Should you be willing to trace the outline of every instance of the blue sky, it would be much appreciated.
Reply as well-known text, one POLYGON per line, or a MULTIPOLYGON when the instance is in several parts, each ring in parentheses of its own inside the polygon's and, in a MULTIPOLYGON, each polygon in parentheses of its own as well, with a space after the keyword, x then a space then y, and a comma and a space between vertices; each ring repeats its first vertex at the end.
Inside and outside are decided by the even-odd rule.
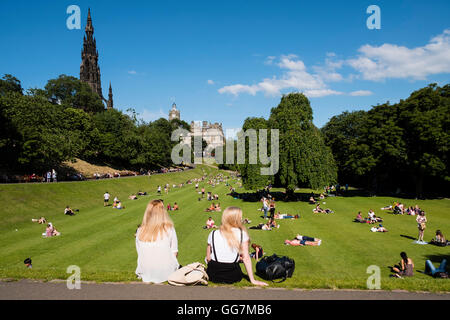
POLYGON ((450 0, 419 1, 274 1, 102 1, 13 1, 5 0, 0 3, 0 32, 3 46, 0 52, 0 74, 11 73, 21 80, 24 88, 43 87, 49 79, 65 74, 79 77, 82 42, 88 7, 91 9, 102 77, 103 92, 106 97, 108 86, 112 82, 115 107, 122 110, 133 107, 145 121, 151 121, 167 114, 173 102, 179 107, 183 121, 204 120, 223 123, 224 128, 239 128, 246 117, 255 116, 269 117, 270 109, 279 103, 282 94, 294 91, 304 92, 310 99, 314 114, 314 123, 321 128, 329 118, 346 110, 366 110, 374 105, 407 97, 412 91, 434 82, 442 85, 450 82, 450 0), (66 10, 69 5, 78 5, 81 10, 81 30, 69 30, 66 26, 67 15, 66 10), (369 30, 366 25, 368 5, 379 5, 381 12, 381 30, 369 30))

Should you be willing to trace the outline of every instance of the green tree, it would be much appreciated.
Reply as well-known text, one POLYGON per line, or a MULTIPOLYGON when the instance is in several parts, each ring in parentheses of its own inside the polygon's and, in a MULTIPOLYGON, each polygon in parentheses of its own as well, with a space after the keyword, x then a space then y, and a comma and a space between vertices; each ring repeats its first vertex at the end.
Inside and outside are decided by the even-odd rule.
POLYGON ((105 107, 101 99, 97 93, 93 92, 89 85, 72 76, 61 75, 56 79, 49 80, 45 87, 45 95, 50 99, 54 101, 59 101, 63 106, 81 109, 89 113, 96 113, 104 111, 105 107))
POLYGON ((279 147, 280 153, 279 166, 280 166, 277 178, 281 185, 286 188, 287 194, 291 195, 297 187, 303 186, 315 189, 325 186, 336 181, 337 176, 335 163, 331 152, 325 145, 323 137, 320 132, 312 123, 313 118, 311 106, 307 97, 300 93, 292 93, 283 96, 279 105, 271 110, 271 114, 269 120, 269 125, 271 129, 278 129, 280 134, 280 143, 279 147))
MULTIPOLYGON (((247 135, 237 141, 244 144, 244 158, 245 162, 240 164, 237 166, 242 177, 242 182, 246 189, 255 190, 261 189, 273 182, 273 176, 267 175, 261 175, 261 168, 266 166, 262 164, 259 156, 260 144, 261 140, 260 139, 259 130, 262 129, 269 131, 269 124, 267 120, 263 118, 248 118, 244 121, 242 133, 247 133, 247 135), (250 161, 253 156, 257 163, 251 165, 250 161), (252 148, 254 153, 250 152, 252 142, 252 138, 254 140, 252 148), (255 134, 256 135, 252 136, 252 129, 255 134)), ((267 135, 268 142, 267 150, 270 150, 270 135, 267 135)), ((238 147, 236 152, 240 152, 238 147)), ((239 139, 240 134, 238 134, 239 139)))

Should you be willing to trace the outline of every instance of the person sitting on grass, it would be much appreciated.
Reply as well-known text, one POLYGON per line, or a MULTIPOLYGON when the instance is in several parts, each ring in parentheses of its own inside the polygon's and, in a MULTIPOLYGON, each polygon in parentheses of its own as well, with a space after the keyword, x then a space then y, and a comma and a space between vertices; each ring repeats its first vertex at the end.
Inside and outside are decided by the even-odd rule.
POLYGON ((170 202, 167 206, 167 211, 171 211, 172 209, 170 202))
POLYGON ((316 213, 326 213, 324 214, 334 213, 331 209, 327 208, 328 209, 324 209, 320 208, 320 204, 317 204, 315 208, 314 210, 313 208, 313 212, 316 213))
POLYGON ((409 277, 413 276, 414 264, 412 260, 413 259, 408 258, 407 254, 405 252, 401 252, 400 255, 402 259, 401 260, 399 264, 399 265, 394 266, 390 269, 394 272, 393 277, 401 278, 404 277, 409 277))
POLYGON ((316 204, 316 201, 312 195, 311 195, 309 199, 309 204, 316 204))
POLYGON ((450 245, 450 241, 446 240, 446 239, 443 234, 440 230, 436 230, 435 237, 435 238, 430 241, 430 245, 431 244, 438 246, 445 246, 450 245))
POLYGON ((268 225, 272 228, 279 228, 279 226, 276 222, 275 219, 276 218, 270 217, 268 223, 268 225))
POLYGON ((38 224, 45 224, 46 222, 46 221, 45 217, 41 217, 38 219, 32 219, 32 222, 38 222, 38 224))
POLYGON ((252 221, 247 218, 246 218, 241 222, 244 224, 250 224, 251 222, 252 221))
POLYGON ((354 220, 354 222, 365 223, 367 222, 362 218, 361 211, 359 211, 358 214, 354 220))
POLYGON ((26 258, 24 261, 25 266, 30 269, 32 268, 32 262, 31 258, 26 258))
POLYGON ((45 236, 48 237, 59 236, 61 233, 56 230, 56 229, 51 222, 49 222, 46 229, 45 236))
POLYGON ((261 246, 254 243, 250 246, 256 251, 250 254, 250 258, 254 258, 256 260, 260 259, 264 254, 263 249, 261 246))
POLYGON ((116 203, 115 208, 113 205, 113 208, 120 209, 125 209, 125 208, 122 204, 120 200, 116 203))
POLYGON ((75 215, 74 211, 68 206, 70 205, 67 205, 64 211, 64 214, 67 215, 71 216, 75 215))
POLYGON ((369 219, 370 223, 375 223, 384 221, 383 220, 383 219, 379 217, 377 217, 372 209, 370 209, 368 213, 368 221, 369 219))
POLYGON ((285 240, 284 244, 286 245, 299 246, 320 246, 321 244, 321 239, 317 238, 310 237, 306 236, 298 235, 292 240, 285 240))
POLYGON ((218 228, 215 224, 214 219, 213 221, 212 217, 209 217, 207 221, 206 222, 206 226, 205 224, 204 229, 207 229, 218 228))
POLYGON ((215 211, 215 208, 214 203, 210 203, 212 204, 208 207, 210 208, 205 209, 205 212, 211 212, 215 211))
POLYGON ((178 210, 179 210, 179 206, 178 206, 177 202, 175 202, 173 208, 172 209, 173 211, 178 210))
POLYGON ((214 283, 225 283, 230 284, 239 282, 243 279, 243 274, 239 262, 242 261, 246 269, 249 281, 254 285, 266 286, 267 283, 256 280, 253 273, 251 260, 248 252, 250 239, 247 230, 242 224, 242 210, 237 207, 227 207, 222 214, 222 222, 219 230, 214 230, 209 234, 207 243, 208 243, 206 251, 207 273, 210 281, 214 283))
POLYGON ((388 232, 388 230, 381 225, 383 224, 379 224, 379 227, 372 227, 371 230, 373 232, 388 232))
POLYGON ((218 203, 214 205, 214 211, 218 212, 222 212, 221 211, 220 203, 218 203))

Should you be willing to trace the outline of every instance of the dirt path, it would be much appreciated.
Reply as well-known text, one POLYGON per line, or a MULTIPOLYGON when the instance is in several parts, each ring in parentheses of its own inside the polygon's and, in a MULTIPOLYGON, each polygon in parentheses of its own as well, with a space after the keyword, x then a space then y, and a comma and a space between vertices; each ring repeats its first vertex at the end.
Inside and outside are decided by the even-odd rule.
POLYGON ((151 285, 140 283, 125 284, 121 283, 81 283, 81 289, 68 289, 65 282, 61 281, 46 282, 25 280, 6 282, 0 280, 0 300, 70 300, 74 299, 81 300, 209 300, 264 300, 268 301, 275 300, 450 300, 450 293, 441 294, 429 293, 413 293, 402 291, 322 290, 301 290, 245 288, 215 287, 175 287, 168 285, 151 285))

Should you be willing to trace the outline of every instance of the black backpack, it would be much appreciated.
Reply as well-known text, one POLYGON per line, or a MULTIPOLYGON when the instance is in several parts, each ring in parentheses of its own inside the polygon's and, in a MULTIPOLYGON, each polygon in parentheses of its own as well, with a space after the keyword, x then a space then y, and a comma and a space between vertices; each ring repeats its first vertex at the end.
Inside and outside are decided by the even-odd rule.
POLYGON ((257 262, 256 267, 256 274, 262 278, 266 280, 272 280, 282 278, 278 283, 285 281, 287 277, 291 278, 295 269, 295 261, 285 256, 280 257, 275 254, 271 256, 264 256, 257 262))

